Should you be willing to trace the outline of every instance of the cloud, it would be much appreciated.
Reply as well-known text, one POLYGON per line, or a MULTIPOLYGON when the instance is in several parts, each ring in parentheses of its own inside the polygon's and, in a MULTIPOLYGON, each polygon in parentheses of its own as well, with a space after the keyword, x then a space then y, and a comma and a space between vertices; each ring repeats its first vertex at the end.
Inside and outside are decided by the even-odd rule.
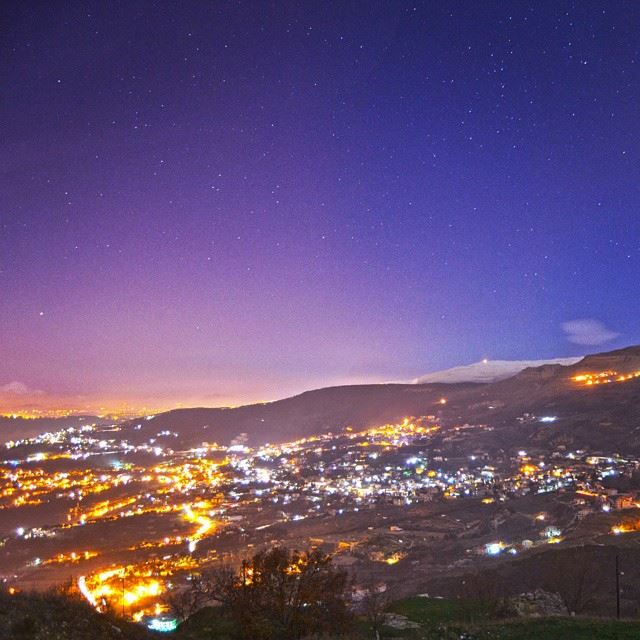
POLYGON ((581 345, 599 345, 610 341, 618 337, 620 334, 609 329, 600 321, 593 319, 576 319, 562 323, 562 328, 569 342, 581 345))
POLYGON ((43 393, 42 391, 29 388, 25 383, 18 381, 13 381, 1 386, 0 387, 0 393, 11 395, 21 396, 30 395, 39 395, 43 393))

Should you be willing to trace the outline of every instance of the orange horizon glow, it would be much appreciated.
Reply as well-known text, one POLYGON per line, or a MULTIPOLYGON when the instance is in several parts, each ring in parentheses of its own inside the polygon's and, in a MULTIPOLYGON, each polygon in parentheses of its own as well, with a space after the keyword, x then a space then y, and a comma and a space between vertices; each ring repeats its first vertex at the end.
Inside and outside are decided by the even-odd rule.
POLYGON ((140 390, 139 394, 131 393, 119 393, 112 390, 101 395, 97 393, 85 394, 66 394, 46 393, 22 394, 0 393, 0 416, 29 419, 42 418, 67 417, 78 415, 87 415, 110 419, 127 418, 157 414, 176 409, 187 408, 231 408, 253 404, 263 404, 294 396, 307 391, 333 386, 347 386, 351 385, 384 383, 383 377, 373 376, 341 377, 329 380, 324 379, 312 380, 307 384, 300 386, 299 382, 281 387, 264 386, 260 384, 247 388, 238 382, 237 393, 209 393, 198 390, 194 393, 174 391, 164 394, 155 390, 140 390))
POLYGON ((187 401, 167 401, 154 403, 148 402, 132 403, 115 400, 111 402, 105 400, 83 403, 70 402, 62 400, 49 403, 33 403, 27 402, 13 403, 0 401, 0 417, 31 420, 42 418, 62 418, 86 415, 117 420, 123 418, 129 418, 157 414, 176 409, 201 407, 210 408, 238 406, 243 403, 231 397, 228 402, 220 402, 212 403, 210 399, 202 398, 201 400, 194 398, 187 401))

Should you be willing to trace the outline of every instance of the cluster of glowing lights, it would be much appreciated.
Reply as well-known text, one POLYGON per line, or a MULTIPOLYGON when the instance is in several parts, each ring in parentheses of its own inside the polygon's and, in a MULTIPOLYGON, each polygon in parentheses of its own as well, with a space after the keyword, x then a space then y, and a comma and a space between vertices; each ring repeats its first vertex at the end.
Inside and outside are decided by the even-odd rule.
POLYGON ((406 557, 406 553, 400 552, 396 552, 385 558, 385 563, 388 565, 394 565, 396 564, 406 557))
POLYGON ((485 551, 487 555, 494 556, 499 555, 506 547, 505 543, 501 542, 496 542, 485 545, 485 551))
POLYGON ((98 552, 86 550, 81 552, 60 553, 42 562, 43 565, 54 564, 66 564, 77 563, 81 561, 90 559, 99 556, 98 552))
MULTIPOLYGON (((181 513, 183 522, 193 525, 191 533, 164 537, 157 540, 141 540, 133 549, 149 549, 188 543, 188 552, 193 553, 202 539, 216 532, 220 523, 213 519, 213 508, 219 506, 221 494, 207 500, 201 498, 187 502, 189 494, 207 492, 222 482, 227 476, 219 469, 229 463, 227 459, 213 461, 202 456, 211 452, 217 445, 188 452, 185 458, 148 467, 115 461, 111 469, 96 473, 90 469, 49 473, 39 463, 60 458, 86 458, 93 448, 119 450, 123 444, 111 439, 96 438, 91 427, 45 434, 37 438, 16 442, 11 445, 49 446, 67 443, 79 454, 42 452, 31 454, 23 460, 7 460, 0 468, 0 509, 14 508, 62 499, 71 501, 73 505, 67 512, 66 523, 60 523, 49 530, 17 528, 17 536, 21 538, 52 536, 60 529, 151 513, 181 513), (143 484, 141 492, 95 502, 91 497, 104 491, 128 485, 136 488, 143 484)), ((129 617, 156 616, 161 613, 159 601, 165 589, 165 579, 177 572, 194 571, 200 564, 184 550, 153 561, 159 566, 149 569, 146 564, 102 569, 78 579, 78 588, 86 600, 99 610, 104 610, 107 605, 117 610, 123 609, 129 617)), ((32 565, 76 564, 97 557, 98 551, 82 550, 57 554, 44 560, 36 558, 32 565)))
POLYGON ((164 633, 169 633, 175 631, 177 628, 177 619, 167 616, 159 616, 152 619, 147 625, 150 630, 159 632, 164 633))
POLYGON ((617 535, 628 533, 636 532, 640 531, 640 520, 635 522, 622 523, 612 527, 611 532, 612 534, 617 535))
POLYGON ((81 410, 67 409, 53 409, 45 410, 34 408, 30 409, 16 410, 0 413, 0 417, 6 418, 17 419, 33 420, 45 418, 64 418, 76 415, 81 415, 86 412, 81 410))
POLYGON ((20 468, 12 469, 5 467, 0 467, 0 508, 5 508, 41 504, 51 498, 64 494, 71 498, 80 499, 85 491, 93 493, 99 493, 111 487, 112 483, 101 481, 91 470, 47 473, 41 468, 20 468))
MULTIPOLYGON (((80 579, 77 584, 84 597, 100 611, 108 605, 119 611, 121 606, 132 619, 162 614, 160 602, 169 576, 184 571, 192 571, 212 560, 213 551, 206 556, 198 544, 234 518, 228 508, 268 500, 287 505, 294 492, 301 492, 311 503, 307 513, 295 513, 285 506, 280 522, 313 517, 312 507, 322 513, 323 497, 353 498, 356 512, 361 504, 387 494, 408 504, 425 491, 452 498, 477 495, 486 505, 495 503, 503 497, 487 497, 496 476, 496 468, 487 465, 473 469, 463 466, 453 471, 444 470, 426 456, 408 454, 395 456, 395 452, 439 431, 438 420, 433 416, 407 417, 397 423, 360 430, 352 429, 253 450, 243 446, 236 451, 204 443, 201 447, 177 453, 157 446, 155 438, 150 439, 146 451, 160 450, 163 458, 146 467, 120 461, 118 454, 105 472, 79 471, 51 474, 34 464, 58 454, 36 454, 18 464, 10 461, 0 468, 0 509, 28 503, 24 501, 60 498, 73 500, 67 527, 149 513, 173 512, 173 535, 147 540, 140 538, 127 541, 130 551, 184 545, 153 555, 156 559, 135 565, 106 568, 102 562, 96 572, 80 579), (89 499, 92 495, 121 485, 126 497, 89 499), (335 464, 321 459, 323 452, 340 447, 343 455, 335 464), (301 486, 300 469, 317 464, 315 476, 301 486), (210 459, 214 451, 218 461, 210 459), (384 456, 391 449, 394 455, 384 456)), ((520 451, 508 476, 497 476, 510 490, 525 489, 535 480, 545 491, 580 484, 574 467, 575 454, 565 456, 571 462, 545 462, 520 451)), ((103 432, 82 438, 77 430, 69 442, 92 448, 119 450, 115 440, 101 440, 103 432)), ((41 564, 73 563, 94 558, 97 552, 81 551, 55 555, 41 564)), ((487 555, 518 552, 513 544, 498 542, 478 548, 487 555)), ((385 552, 373 560, 390 565, 398 564, 406 554, 385 552)), ((535 544, 555 544, 562 540, 560 531, 554 531, 535 544)), ((39 537, 42 532, 20 528, 18 537, 39 537)), ((594 456, 592 464, 615 465, 617 461, 594 456)), ((613 533, 635 530, 621 524, 613 533)), ((536 515, 535 520, 544 520, 544 514, 536 515)), ((268 522, 255 530, 274 525, 268 522)), ((334 510, 340 515, 347 507, 334 510)))
MULTIPOLYGON (((102 609, 107 601, 124 603, 126 608, 142 601, 160 596, 164 590, 164 586, 158 579, 147 577, 129 577, 123 568, 100 572, 92 580, 93 588, 87 588, 92 596, 87 600, 98 609, 102 609)), ((87 585, 86 577, 83 584, 87 585)))
POLYGON ((535 475, 539 470, 539 469, 536 465, 529 463, 528 464, 522 465, 520 469, 521 473, 528 477, 535 475))
POLYGON ((90 575, 80 577, 77 584, 80 592, 91 605, 99 611, 103 611, 110 606, 117 610, 122 610, 135 621, 140 621, 143 616, 159 615, 166 611, 166 606, 159 601, 166 590, 166 579, 178 571, 192 571, 196 566, 192 559, 184 556, 165 560, 149 561, 139 565, 117 566, 100 570, 90 575))
POLYGON ((129 547, 129 550, 134 550, 158 548, 182 544, 184 540, 183 536, 166 536, 160 540, 144 540, 136 544, 129 547))
POLYGON ((572 377, 572 381, 582 386, 588 386, 624 382, 640 377, 640 371, 635 371, 627 373, 619 373, 613 370, 605 370, 605 371, 589 373, 583 373, 572 377))
POLYGON ((142 600, 159 596, 162 592, 163 588, 161 584, 158 580, 153 579, 145 582, 140 582, 128 588, 125 587, 125 593, 124 598, 126 606, 130 606, 142 600))
POLYGON ((407 417, 401 423, 393 424, 388 424, 367 429, 359 432, 353 432, 351 428, 346 428, 350 439, 366 438, 360 445, 367 446, 370 444, 375 444, 383 446, 401 446, 406 443, 408 439, 432 434, 439 430, 440 426, 429 423, 423 419, 419 419, 412 417, 407 417))

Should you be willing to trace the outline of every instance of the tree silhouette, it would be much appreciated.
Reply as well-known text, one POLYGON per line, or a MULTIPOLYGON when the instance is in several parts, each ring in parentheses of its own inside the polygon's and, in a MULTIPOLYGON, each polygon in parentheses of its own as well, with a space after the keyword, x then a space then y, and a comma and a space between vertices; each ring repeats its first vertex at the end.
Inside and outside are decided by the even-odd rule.
POLYGON ((317 550, 302 553, 281 547, 263 551, 244 561, 238 572, 226 566, 203 574, 201 587, 209 600, 217 602, 234 623, 236 638, 259 640, 295 640, 316 633, 332 633, 341 632, 349 626, 351 616, 347 602, 348 576, 345 572, 334 567, 330 557, 317 550))

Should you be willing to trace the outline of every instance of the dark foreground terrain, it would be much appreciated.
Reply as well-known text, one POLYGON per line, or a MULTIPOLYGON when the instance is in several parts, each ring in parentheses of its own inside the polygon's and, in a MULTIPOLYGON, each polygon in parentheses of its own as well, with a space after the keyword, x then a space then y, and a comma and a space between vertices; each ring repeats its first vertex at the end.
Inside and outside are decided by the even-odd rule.
POLYGON ((114 640, 144 640, 153 636, 143 627, 124 620, 112 614, 99 614, 80 597, 51 592, 45 593, 12 594, 3 590, 0 594, 0 639, 5 640, 114 640))
MULTIPOLYGON (((387 606, 387 611, 395 615, 396 622, 401 628, 383 625, 379 631, 381 639, 444 640, 464 639, 469 640, 583 640, 629 640, 640 637, 640 622, 627 620, 595 619, 584 617, 525 618, 511 619, 496 618, 482 605, 474 601, 437 599, 415 597, 394 602, 387 606)), ((151 633, 141 626, 123 620, 114 614, 99 614, 79 598, 58 593, 38 594, 10 594, 6 592, 0 594, 0 640, 146 640, 165 637, 177 640, 234 640, 237 630, 220 616, 217 609, 208 607, 195 614, 171 634, 151 633)), ((323 640, 364 640, 377 637, 365 617, 358 617, 349 633, 323 640)))

